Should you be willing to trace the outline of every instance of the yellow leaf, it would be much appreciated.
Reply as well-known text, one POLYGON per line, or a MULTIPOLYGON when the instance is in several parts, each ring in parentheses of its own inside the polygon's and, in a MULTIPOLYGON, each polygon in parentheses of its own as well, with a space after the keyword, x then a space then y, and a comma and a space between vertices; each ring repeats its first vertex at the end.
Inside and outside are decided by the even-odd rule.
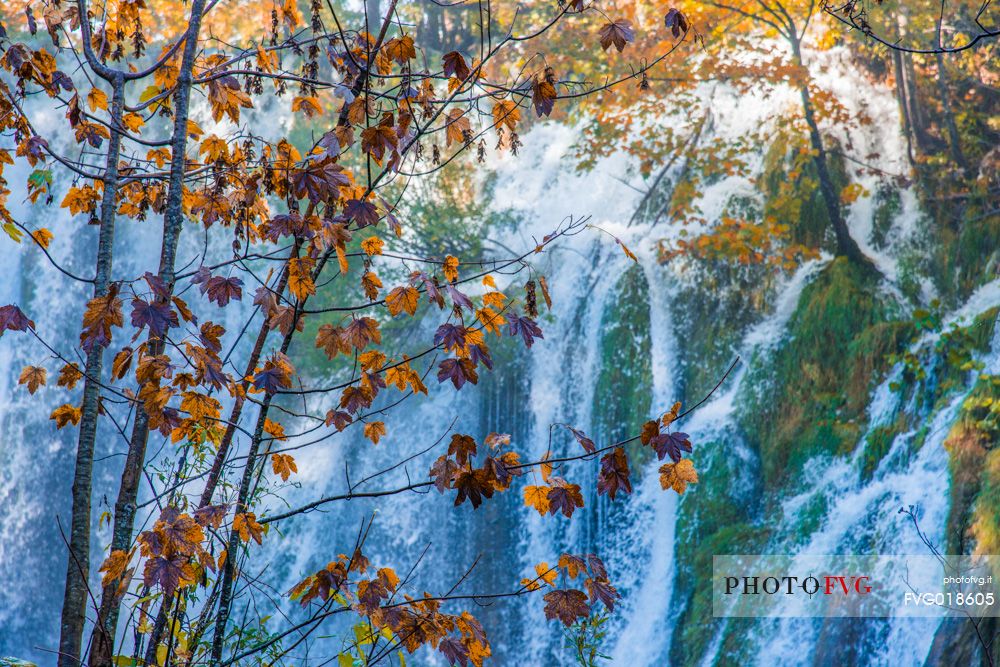
POLYGON ((282 441, 286 440, 287 438, 284 428, 280 423, 275 422, 268 418, 265 418, 265 422, 263 428, 265 432, 272 436, 275 440, 282 441))
POLYGON ((544 300, 546 304, 547 309, 551 311, 552 305, 551 297, 550 295, 548 285, 545 276, 539 276, 539 282, 544 300))
POLYGON ((322 114, 323 110, 317 97, 300 97, 294 97, 291 108, 292 112, 302 112, 308 118, 322 114))
POLYGON ((535 565, 535 570, 539 578, 541 578, 545 583, 554 586, 559 571, 555 568, 550 568, 547 562, 542 562, 535 565))
POLYGON ((493 108, 492 113, 495 125, 498 129, 505 128, 512 132, 515 130, 517 122, 519 121, 521 116, 520 111, 515 103, 510 100, 500 100, 493 108))
POLYGON ((698 475, 691 460, 685 458, 676 463, 666 463, 659 468, 661 486, 664 490, 672 488, 679 494, 684 493, 688 483, 698 483, 698 475))
POLYGON ((378 444, 379 440, 386 434, 386 425, 381 421, 375 421, 377 422, 366 423, 364 429, 364 435, 375 444, 378 444))
POLYGON ((195 122, 189 119, 186 126, 187 132, 188 135, 193 138, 196 139, 200 138, 204 133, 201 127, 195 122))
POLYGON ((315 294, 316 288, 311 276, 311 271, 315 263, 315 259, 310 257, 303 257, 290 259, 288 265, 289 274, 288 281, 289 290, 300 300, 304 300, 309 295, 315 294))
POLYGON ((547 495, 550 487, 542 486, 534 486, 530 485, 524 487, 523 493, 525 505, 533 507, 543 516, 549 511, 549 500, 547 495))
POLYGON ((141 129, 145 122, 141 115, 134 113, 128 113, 123 116, 122 121, 123 125, 131 132, 136 133, 141 129))
POLYGON ((36 241, 37 244, 43 248, 47 249, 54 235, 46 228, 39 228, 39 229, 31 233, 32 238, 36 241))
POLYGON ((456 282, 458 279, 458 271, 459 261, 455 256, 448 255, 445 259, 442 269, 446 278, 450 282, 456 282))
POLYGON ((368 299, 373 301, 378 298, 378 291, 382 288, 383 284, 376 274, 370 271, 366 271, 363 275, 361 280, 363 289, 368 299))
POLYGON ((419 292, 414 288, 410 286, 401 286, 393 289, 386 297, 386 305, 391 316, 395 317, 399 313, 404 310, 411 316, 415 313, 419 298, 419 292))
POLYGON ((206 137, 202 142, 199 148, 199 155, 205 155, 205 160, 209 163, 228 160, 229 156, 229 151, 228 144, 221 138, 213 134, 206 137))
POLYGON ((370 256, 381 255, 383 251, 384 242, 378 236, 375 236, 364 239, 361 243, 362 250, 370 256))
POLYGON ((97 109, 108 110, 108 99, 106 94, 100 89, 94 88, 88 93, 87 98, 88 106, 92 112, 97 109))
POLYGON ((297 466, 292 456, 285 454, 276 453, 271 455, 272 468, 273 472, 281 477, 283 481, 287 481, 292 473, 297 473, 297 466))
POLYGON ((248 542, 251 538, 259 544, 262 544, 262 533, 267 529, 256 521, 256 515, 253 513, 238 513, 234 516, 233 529, 240 537, 242 541, 248 542))
POLYGON ((65 404, 51 412, 50 419, 55 420, 58 430, 70 423, 76 425, 80 422, 81 412, 80 408, 69 404, 65 404))
POLYGON ((623 251, 628 258, 637 263, 638 262, 637 258, 623 242, 619 239, 615 238, 616 242, 620 245, 623 251))
POLYGON ((99 572, 103 572, 102 582, 102 586, 107 586, 112 582, 120 578, 127 566, 130 559, 131 554, 123 550, 114 550, 99 568, 99 572))

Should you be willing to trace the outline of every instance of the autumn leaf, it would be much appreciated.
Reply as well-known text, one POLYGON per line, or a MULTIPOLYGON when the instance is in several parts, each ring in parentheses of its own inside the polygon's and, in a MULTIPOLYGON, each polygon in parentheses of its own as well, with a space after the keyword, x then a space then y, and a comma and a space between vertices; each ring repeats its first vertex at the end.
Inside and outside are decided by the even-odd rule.
POLYGON ((582 591, 574 589, 552 591, 543 596, 545 603, 544 612, 547 619, 552 620, 557 619, 569 628, 580 618, 587 618, 590 614, 590 608, 587 602, 587 595, 582 591))
POLYGON ((546 79, 541 79, 536 76, 532 80, 532 101, 538 117, 551 115, 557 95, 554 85, 546 79))
POLYGON ((131 554, 123 550, 113 550, 100 567, 98 571, 104 573, 101 580, 102 586, 106 587, 124 574, 130 560, 131 554))
POLYGON ((199 155, 203 155, 206 162, 211 163, 224 162, 229 159, 229 148, 227 142, 213 134, 205 138, 201 143, 198 151, 199 155))
POLYGON ((514 336, 520 334, 526 347, 530 348, 533 344, 536 338, 540 339, 544 338, 542 331, 532 319, 525 317, 520 317, 517 313, 512 311, 509 316, 508 321, 508 329, 509 335, 514 336))
POLYGON ((49 417, 56 422, 57 429, 61 429, 68 424, 78 425, 81 417, 81 411, 79 407, 68 404, 65 404, 55 409, 49 417))
POLYGON ((665 27, 671 31, 672 35, 675 39, 688 32, 689 26, 686 18, 678 9, 671 8, 664 18, 665 27))
POLYGON ((579 485, 571 484, 561 480, 558 480, 556 485, 549 488, 546 494, 549 502, 550 512, 554 515, 557 511, 561 511, 567 517, 571 517, 574 511, 579 507, 584 507, 584 500, 579 485))
POLYGON ((477 452, 477 444, 474 438, 468 435, 462 434, 453 434, 448 449, 448 455, 453 456, 459 465, 465 466, 477 452))
POLYGON ((31 236, 39 246, 46 250, 49 246, 51 241, 54 237, 51 231, 46 228, 40 228, 32 232, 31 231, 31 236))
POLYGON ((520 120, 520 110, 514 102, 510 100, 501 100, 494 105, 492 112, 494 124, 498 130, 506 129, 511 132, 515 131, 517 122, 520 120))
POLYGON ((539 276, 539 284, 541 288, 542 294, 548 310, 551 310, 552 306, 552 302, 550 294, 548 285, 545 276, 539 276))
POLYGON ((458 492, 454 505, 460 506, 467 498, 475 509, 479 507, 484 498, 492 498, 494 491, 494 487, 484 469, 462 469, 454 479, 453 486, 458 492))
POLYGON ((443 71, 446 76, 453 77, 463 81, 470 75, 471 71, 463 56, 455 50, 446 54, 442 57, 443 63, 443 71))
POLYGON ((57 386, 64 387, 71 390, 75 387, 79 380, 83 378, 83 373, 75 363, 68 363, 61 368, 57 382, 57 386))
POLYGON ((622 249, 625 255, 634 262, 638 263, 638 259, 632 252, 619 238, 615 237, 616 242, 622 249))
POLYGON ((545 583, 551 586, 554 586, 558 576, 558 572, 557 568, 550 568, 547 562, 543 562, 536 564, 535 571, 539 578, 545 583))
POLYGON ((107 347, 111 341, 111 328, 123 326, 122 302, 117 296, 117 285, 113 285, 107 294, 93 298, 88 303, 83 318, 83 325, 80 337, 83 349, 88 352, 96 345, 107 347))
POLYGON ((367 271, 362 275, 361 280, 362 288, 367 298, 371 301, 375 301, 378 297, 379 291, 383 286, 380 278, 372 271, 367 271))
POLYGON ((408 286, 399 286, 390 291, 385 299, 386 305, 390 315, 394 317, 403 311, 407 312, 410 316, 416 312, 419 298, 419 293, 415 288, 408 286))
POLYGON ((194 519, 200 526, 207 527, 219 528, 228 510, 228 505, 224 504, 217 505, 208 505, 195 510, 194 515, 194 519))
POLYGON ((442 383, 450 379, 455 388, 460 390, 466 383, 478 384, 478 373, 476 372, 474 363, 470 359, 464 358, 457 359, 449 358, 440 362, 437 377, 438 381, 442 383))
POLYGON ((94 111, 98 109, 107 110, 108 108, 108 99, 106 93, 99 89, 95 88, 87 94, 87 104, 91 111, 94 111))
POLYGON ((587 453, 596 453, 596 446, 592 439, 591 439, 583 432, 571 426, 566 425, 575 438, 587 453))
POLYGON ((662 433, 653 438, 650 443, 657 454, 660 461, 668 455, 675 463, 681 461, 682 451, 691 452, 692 446, 688 434, 681 432, 675 432, 671 433, 662 433))
POLYGON ((298 96, 293 99, 291 109, 293 113, 302 112, 308 118, 322 114, 323 110, 318 98, 313 96, 306 97, 298 96))
POLYGON ((35 323, 25 315, 17 305, 9 304, 4 306, 0 307, 0 337, 6 331, 25 331, 29 328, 34 329, 35 323))
POLYGON ((39 387, 46 384, 47 373, 46 369, 42 367, 29 365, 24 367, 21 372, 18 382, 19 385, 26 385, 30 395, 33 395, 39 387))
POLYGON ((659 469, 661 487, 665 490, 671 488, 679 494, 683 494, 689 483, 698 483, 698 476, 691 459, 680 459, 677 463, 667 463, 662 465, 659 469))
POLYGON ((614 610, 615 603, 621 596, 606 578, 602 578, 592 577, 585 580, 585 586, 589 594, 589 599, 590 603, 601 602, 609 612, 614 610))
POLYGON ((445 276, 446 280, 453 283, 458 281, 459 277, 458 270, 459 262, 458 258, 450 255, 447 255, 442 266, 442 270, 445 276))
POLYGON ((378 444, 380 440, 386 433, 386 427, 383 421, 376 421, 374 422, 366 423, 364 427, 364 435, 375 444, 378 444))
POLYGON ((634 32, 631 22, 626 19, 619 19, 619 20, 606 23, 600 30, 599 34, 602 50, 607 51, 613 44, 619 52, 624 50, 626 44, 634 41, 634 32))
POLYGON ((276 475, 280 476, 282 480, 287 482, 291 474, 298 472, 297 466, 293 457, 286 454, 276 453, 271 455, 272 470, 276 475))
POLYGON ((667 427, 672 423, 677 420, 682 406, 682 402, 678 401, 672 405, 670 410, 662 416, 661 421, 663 427, 667 427))
POLYGON ((549 490, 548 486, 534 486, 530 485, 524 487, 523 492, 525 506, 533 507, 543 516, 550 511, 550 502, 547 495, 549 490))
POLYGON ((363 240, 361 244, 362 249, 368 256, 381 255, 383 251, 384 243, 382 239, 376 236, 372 236, 363 240))
POLYGON ((157 556, 147 560, 144 567, 143 581, 145 585, 151 587, 158 584, 163 590, 164 595, 168 598, 173 595, 177 588, 192 584, 196 579, 196 571, 193 565, 184 557, 174 555, 169 557, 165 556, 157 556))
POLYGON ((260 545, 262 542, 262 537, 265 527, 258 523, 254 513, 238 513, 234 516, 233 525, 233 529, 239 536, 243 542, 249 542, 251 538, 260 545))
POLYGON ((134 113, 127 113, 122 118, 122 123, 131 133, 138 133, 141 128, 145 123, 145 122, 141 115, 134 113))
POLYGON ((294 296, 301 301, 316 293, 316 288, 311 276, 311 271, 315 264, 315 259, 308 257, 293 258, 288 261, 288 283, 289 289, 294 296))
POLYGON ((286 432, 281 424, 265 417, 265 421, 262 429, 277 441, 283 441, 287 440, 286 432))
POLYGON ((607 494, 613 501, 618 492, 631 493, 632 489, 626 451, 621 447, 617 447, 612 451, 601 458, 597 484, 598 494, 607 494))
POLYGON ((576 579, 582 573, 587 572, 587 565, 585 560, 581 556, 577 556, 572 554, 564 553, 559 557, 558 566, 566 571, 567 576, 571 579, 576 579))
POLYGON ((407 61, 416 57, 416 52, 413 38, 409 35, 404 35, 400 37, 391 39, 386 42, 384 47, 387 55, 393 60, 401 65, 405 64, 407 61))
POLYGON ((441 455, 432 466, 429 472, 429 476, 437 490, 442 494, 447 489, 452 487, 453 480, 460 470, 460 466, 452 459, 445 455, 441 455))
POLYGON ((469 119, 464 115, 464 111, 460 109, 453 109, 447 114, 446 133, 446 145, 450 147, 454 143, 461 144, 465 143, 465 134, 471 131, 471 124, 469 119))

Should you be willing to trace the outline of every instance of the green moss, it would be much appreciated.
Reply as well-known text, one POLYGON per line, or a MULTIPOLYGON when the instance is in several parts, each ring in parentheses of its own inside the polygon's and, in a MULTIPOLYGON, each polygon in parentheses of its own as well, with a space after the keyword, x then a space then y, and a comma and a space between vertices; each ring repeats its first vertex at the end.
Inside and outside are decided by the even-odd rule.
MULTIPOLYGON (((614 442, 628 438, 641 430, 642 423, 650 418, 652 387, 649 290, 645 276, 640 267, 632 266, 620 279, 605 307, 600 335, 600 368, 593 400, 594 431, 591 436, 602 442, 614 442)), ((636 459, 634 468, 639 469, 641 459, 636 459)), ((639 451, 629 455, 641 455, 639 451)))
POLYGON ((862 481, 866 482, 870 480, 882 459, 888 454, 897 435, 905 429, 906 423, 902 415, 891 423, 876 427, 870 431, 865 441, 864 450, 861 460, 861 468, 860 472, 862 481))
MULTIPOLYGON (((734 450, 744 446, 733 436, 719 440, 698 443, 692 455, 699 473, 699 482, 685 493, 679 508, 676 529, 676 599, 684 600, 683 627, 675 628, 671 664, 697 664, 712 633, 705 634, 713 623, 711 596, 712 556, 724 554, 759 553, 769 536, 769 532, 757 527, 752 511, 758 504, 760 492, 759 475, 752 462, 734 454, 734 450)), ((721 624, 714 631, 722 631, 721 624)))
POLYGON ((855 445, 864 427, 865 409, 872 382, 886 367, 888 354, 897 350, 907 339, 909 330, 905 325, 888 323, 894 309, 879 298, 878 276, 844 258, 837 258, 803 292, 797 309, 790 322, 788 339, 771 357, 752 360, 752 379, 740 398, 741 420, 760 452, 765 485, 771 490, 791 479, 804 463, 814 456, 844 454, 855 445))
POLYGON ((692 562, 692 569, 686 573, 678 573, 677 581, 695 585, 688 589, 684 611, 675 627, 670 654, 670 664, 680 666, 693 666, 699 664, 710 641, 716 633, 722 631, 722 621, 713 618, 712 589, 712 558, 716 555, 759 553, 769 536, 769 531, 765 528, 746 523, 738 523, 723 527, 701 543, 692 562))
POLYGON ((792 536, 792 540, 797 544, 803 544, 821 527, 830 509, 829 498, 823 493, 816 493, 798 513, 792 536))

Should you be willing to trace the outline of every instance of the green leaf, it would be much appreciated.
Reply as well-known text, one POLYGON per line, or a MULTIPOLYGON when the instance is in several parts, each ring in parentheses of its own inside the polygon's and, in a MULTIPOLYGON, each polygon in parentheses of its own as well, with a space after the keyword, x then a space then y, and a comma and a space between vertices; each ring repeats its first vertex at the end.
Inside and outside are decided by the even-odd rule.
POLYGON ((19 244, 24 235, 19 228, 16 227, 13 223, 7 222, 2 225, 3 231, 13 240, 19 244))

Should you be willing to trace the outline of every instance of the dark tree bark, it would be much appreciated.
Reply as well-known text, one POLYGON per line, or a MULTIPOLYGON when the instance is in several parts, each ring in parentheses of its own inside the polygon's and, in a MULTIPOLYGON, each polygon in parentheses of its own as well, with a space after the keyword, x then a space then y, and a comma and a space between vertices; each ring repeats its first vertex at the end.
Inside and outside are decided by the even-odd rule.
MULTIPOLYGON (((78 664, 85 621, 88 593, 91 517, 92 472, 100 399, 100 387, 103 364, 104 346, 95 342, 86 357, 80 428, 72 489, 72 505, 69 544, 69 554, 61 619, 59 667, 74 667, 78 664)), ((115 229, 116 198, 119 188, 118 164, 121 142, 120 129, 124 105, 124 78, 119 74, 113 80, 113 93, 111 105, 111 129, 103 181, 104 185, 100 213, 100 226, 93 297, 101 297, 107 294, 110 287, 115 229)))
POLYGON ((941 100, 944 123, 947 132, 949 149, 952 159, 966 176, 970 173, 969 166, 961 146, 961 141, 950 100, 950 93, 943 55, 939 51, 936 55, 937 67, 937 81, 938 89, 941 100))
MULTIPOLYGON (((182 199, 186 160, 187 124, 189 113, 190 94, 194 79, 193 70, 205 0, 193 0, 174 97, 174 125, 171 144, 171 163, 164 220, 159 277, 172 293, 175 277, 175 260, 183 219, 182 199)), ((136 500, 144 462, 149 432, 149 419, 142 407, 138 404, 116 504, 111 551, 128 549, 131 543, 136 510, 136 500)), ((120 608, 116 587, 113 582, 103 589, 97 623, 94 630, 90 658, 91 667, 111 666, 113 648, 120 608)), ((157 338, 151 335, 149 342, 149 355, 162 355, 165 346, 163 337, 157 338)))
MULTIPOLYGON (((809 131, 811 145, 813 149, 813 158, 821 193, 830 223, 834 230, 837 246, 836 255, 849 257, 853 262, 870 263, 851 236, 841 211, 840 197, 834 185, 828 166, 828 157, 815 116, 815 110, 808 87, 808 83, 804 80, 799 86, 804 115, 809 131)), ((799 37, 793 33, 790 40, 792 46, 794 63, 799 67, 803 67, 799 37)))

